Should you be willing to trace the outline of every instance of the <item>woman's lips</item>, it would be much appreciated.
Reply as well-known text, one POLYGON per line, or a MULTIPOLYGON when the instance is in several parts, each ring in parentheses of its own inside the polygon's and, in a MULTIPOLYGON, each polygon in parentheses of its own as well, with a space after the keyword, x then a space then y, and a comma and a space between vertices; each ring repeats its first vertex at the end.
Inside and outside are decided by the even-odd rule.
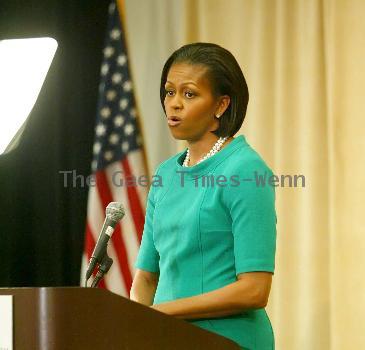
POLYGON ((180 124, 181 123, 181 119, 177 117, 169 117, 168 120, 168 125, 171 126, 176 126, 180 124))

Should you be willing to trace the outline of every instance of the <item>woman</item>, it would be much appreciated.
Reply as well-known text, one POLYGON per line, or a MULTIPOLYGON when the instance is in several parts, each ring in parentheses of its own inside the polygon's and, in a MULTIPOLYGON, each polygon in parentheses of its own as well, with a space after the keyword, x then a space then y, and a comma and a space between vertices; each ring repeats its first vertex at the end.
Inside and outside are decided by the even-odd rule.
POLYGON ((137 269, 131 290, 131 299, 167 314, 184 319, 196 325, 231 339, 245 349, 274 349, 274 337, 271 325, 264 308, 268 301, 275 261, 276 221, 274 187, 267 185, 257 185, 255 178, 269 177, 273 174, 260 156, 252 149, 243 136, 234 137, 242 125, 246 112, 248 100, 248 91, 245 79, 237 62, 231 53, 218 45, 206 43, 197 43, 183 46, 172 54, 163 68, 160 91, 161 100, 173 138, 187 141, 189 148, 162 163, 155 174, 162 180, 160 186, 151 186, 148 198, 146 218, 141 246, 136 264, 137 269))

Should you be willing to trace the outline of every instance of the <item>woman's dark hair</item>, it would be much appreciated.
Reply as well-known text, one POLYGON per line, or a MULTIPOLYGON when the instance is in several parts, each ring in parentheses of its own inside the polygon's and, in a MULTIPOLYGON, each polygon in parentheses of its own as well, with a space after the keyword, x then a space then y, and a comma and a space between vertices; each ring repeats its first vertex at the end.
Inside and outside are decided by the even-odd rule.
POLYGON ((226 95, 230 96, 230 104, 224 113, 219 119, 219 128, 212 133, 218 136, 232 136, 238 132, 245 118, 249 96, 248 88, 244 76, 240 67, 233 55, 227 50, 218 45, 210 43, 201 43, 200 42, 182 46, 171 55, 166 62, 162 71, 160 87, 160 98, 164 111, 165 85, 169 71, 172 65, 178 63, 185 63, 195 65, 204 65, 207 69, 207 76, 212 86, 212 92, 215 97, 226 95))

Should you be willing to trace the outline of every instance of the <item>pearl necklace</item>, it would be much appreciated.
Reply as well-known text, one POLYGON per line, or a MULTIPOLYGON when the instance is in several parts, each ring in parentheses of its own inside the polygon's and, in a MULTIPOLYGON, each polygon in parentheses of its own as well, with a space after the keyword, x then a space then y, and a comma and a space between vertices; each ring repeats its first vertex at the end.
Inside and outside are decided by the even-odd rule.
MULTIPOLYGON (((207 154, 196 163, 197 164, 198 164, 211 157, 217 153, 221 148, 224 143, 228 138, 229 137, 220 137, 207 154)), ((190 153, 188 148, 187 151, 185 159, 183 163, 183 166, 187 168, 190 160, 190 153)))

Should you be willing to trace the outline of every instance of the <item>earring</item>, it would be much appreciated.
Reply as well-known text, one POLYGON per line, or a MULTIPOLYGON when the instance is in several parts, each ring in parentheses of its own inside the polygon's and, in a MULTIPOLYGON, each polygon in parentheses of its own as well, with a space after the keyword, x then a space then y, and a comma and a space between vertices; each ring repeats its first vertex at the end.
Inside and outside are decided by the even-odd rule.
POLYGON ((216 117, 217 118, 219 119, 220 118, 220 114, 217 114, 216 117))

